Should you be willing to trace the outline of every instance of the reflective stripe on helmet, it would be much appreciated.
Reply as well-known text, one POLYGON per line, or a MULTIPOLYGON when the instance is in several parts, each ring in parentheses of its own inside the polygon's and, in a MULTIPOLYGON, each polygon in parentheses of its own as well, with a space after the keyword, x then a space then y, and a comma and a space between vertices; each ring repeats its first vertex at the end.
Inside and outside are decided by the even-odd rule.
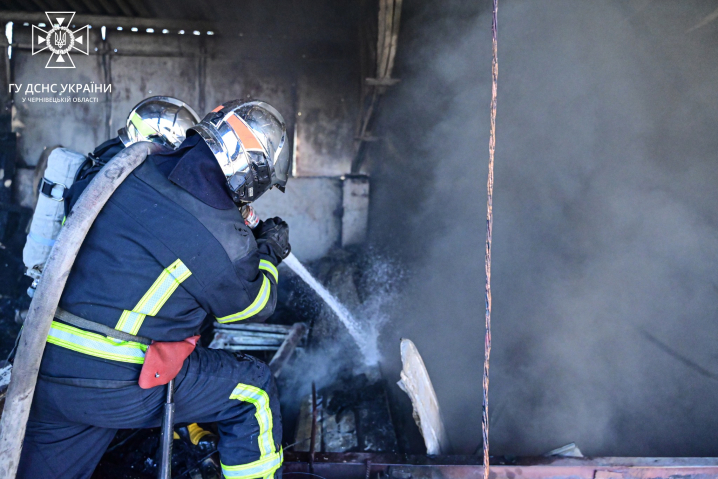
POLYGON ((175 149, 179 147, 186 137, 187 130, 199 122, 199 118, 194 110, 188 105, 176 98, 161 96, 153 96, 140 101, 130 112, 123 127, 118 131, 118 135, 125 147, 140 141, 151 141, 175 149))
POLYGON ((255 135, 245 122, 239 118, 235 114, 231 114, 225 119, 229 124, 237 135, 240 140, 245 151, 257 151, 267 155, 267 153, 264 148, 255 135))
POLYGON ((157 135, 160 133, 154 128, 145 122, 137 113, 133 111, 129 119, 132 124, 139 132, 143 137, 148 138, 153 135, 157 135))
POLYGON ((116 340, 96 333, 86 331, 54 320, 46 342, 92 356, 121 362, 143 364, 147 346, 136 342, 116 340))
POLYGON ((276 267, 270 262, 266 260, 260 260, 259 269, 267 272, 271 274, 277 284, 278 284, 278 271, 276 267))
POLYGON ((179 258, 172 264, 165 268, 149 289, 131 311, 125 310, 122 314, 115 328, 115 329, 126 332, 130 334, 137 334, 146 316, 155 316, 181 283, 189 277, 192 273, 183 263, 179 258))
POLYGON ((271 290, 271 284, 268 278, 262 273, 263 280, 262 285, 258 294, 254 301, 249 307, 242 311, 234 314, 219 318, 216 318, 219 323, 224 323, 244 320, 253 316, 262 311, 267 304, 271 290))

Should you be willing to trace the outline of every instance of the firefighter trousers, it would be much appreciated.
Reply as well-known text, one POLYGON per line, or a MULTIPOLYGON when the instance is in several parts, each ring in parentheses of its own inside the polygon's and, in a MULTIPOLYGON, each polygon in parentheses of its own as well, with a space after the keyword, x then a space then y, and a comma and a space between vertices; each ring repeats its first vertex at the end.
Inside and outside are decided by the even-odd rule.
MULTIPOLYGON (((121 382, 40 377, 34 397, 19 467, 18 478, 26 479, 43 478, 89 478, 118 429, 152 428, 160 426, 166 391, 165 386, 142 390, 137 384, 121 382)), ((219 451, 224 477, 234 479, 280 479, 282 456, 281 446, 282 430, 277 391, 270 370, 266 364, 250 356, 198 347, 187 359, 175 380, 175 423, 217 422, 219 433, 219 451)))

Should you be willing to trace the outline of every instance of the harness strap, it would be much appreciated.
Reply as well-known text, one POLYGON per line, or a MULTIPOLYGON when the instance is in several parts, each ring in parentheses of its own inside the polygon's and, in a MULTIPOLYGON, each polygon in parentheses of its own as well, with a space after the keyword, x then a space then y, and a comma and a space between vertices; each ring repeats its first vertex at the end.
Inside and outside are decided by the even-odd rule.
POLYGON ((107 380, 78 378, 63 378, 47 376, 40 374, 38 379, 48 382, 65 385, 87 388, 104 389, 118 389, 128 387, 137 386, 137 381, 125 380, 107 380))
POLYGON ((148 338, 134 335, 121 331, 115 329, 99 323, 82 318, 66 311, 58 307, 55 313, 56 318, 73 326, 94 332, 99 333, 111 338, 123 341, 129 341, 139 343, 148 346, 152 344, 152 340, 148 338))

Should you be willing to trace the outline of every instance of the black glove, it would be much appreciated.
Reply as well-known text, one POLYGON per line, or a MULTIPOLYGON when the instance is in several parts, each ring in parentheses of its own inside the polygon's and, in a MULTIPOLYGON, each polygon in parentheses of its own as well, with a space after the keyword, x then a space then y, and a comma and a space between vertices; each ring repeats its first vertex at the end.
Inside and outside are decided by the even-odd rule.
POLYGON ((261 248, 262 244, 267 244, 275 255, 282 259, 286 258, 291 251, 291 246, 289 242, 289 228, 287 223, 277 216, 260 222, 253 232, 258 244, 261 248))

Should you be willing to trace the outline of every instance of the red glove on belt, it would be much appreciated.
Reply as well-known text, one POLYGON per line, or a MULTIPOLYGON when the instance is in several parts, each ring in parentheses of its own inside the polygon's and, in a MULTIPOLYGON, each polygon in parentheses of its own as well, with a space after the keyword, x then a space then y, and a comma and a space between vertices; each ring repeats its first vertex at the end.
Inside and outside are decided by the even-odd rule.
POLYGON ((141 388, 147 389, 169 383, 181 370, 184 360, 192 353, 200 336, 193 336, 182 341, 174 342, 159 342, 153 341, 146 351, 145 360, 140 375, 138 383, 141 388))

